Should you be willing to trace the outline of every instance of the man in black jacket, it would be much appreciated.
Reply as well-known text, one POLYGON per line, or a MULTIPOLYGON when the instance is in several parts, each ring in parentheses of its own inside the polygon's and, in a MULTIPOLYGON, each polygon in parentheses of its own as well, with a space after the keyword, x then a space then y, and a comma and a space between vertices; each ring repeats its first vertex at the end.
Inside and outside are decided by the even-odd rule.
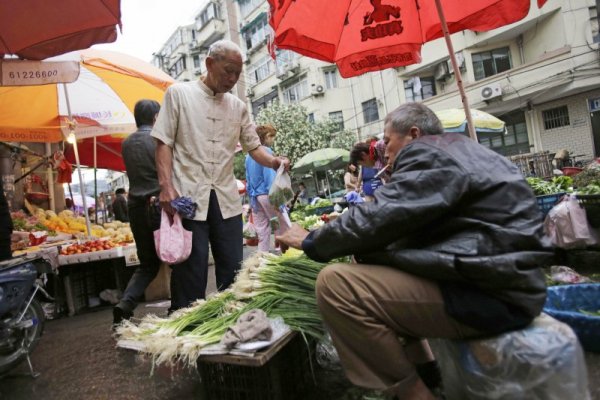
POLYGON ((545 282, 542 267, 551 257, 544 244, 541 216, 533 193, 516 167, 505 158, 460 134, 444 133, 440 121, 430 109, 420 103, 406 103, 390 113, 385 120, 386 157, 394 164, 390 181, 376 192, 374 201, 355 206, 335 220, 310 233, 295 225, 277 239, 285 245, 303 249, 308 256, 318 261, 325 261, 353 253, 358 264, 332 264, 319 274, 316 287, 318 304, 349 379, 359 386, 386 391, 403 399, 434 399, 421 377, 421 364, 429 365, 432 359, 424 338, 452 338, 459 339, 496 334, 524 327, 541 312, 545 299, 545 282))
POLYGON ((132 317, 138 301, 143 297, 145 290, 158 274, 161 262, 156 252, 154 241, 153 232, 160 228, 160 213, 151 201, 152 197, 157 196, 160 191, 155 163, 155 155, 156 143, 150 134, 161 105, 155 100, 144 99, 137 101, 134 107, 134 116, 138 130, 132 134, 122 143, 122 155, 129 181, 129 199, 126 203, 127 213, 137 249, 137 254, 140 262, 129 282, 121 300, 113 309, 113 326, 124 320, 132 317))
POLYGON ((122 188, 117 188, 115 194, 116 196, 112 204, 113 212, 116 220, 123 222, 129 222, 129 216, 128 212, 127 199, 125 196, 125 190, 122 188))
POLYGON ((10 209, 3 190, 0 184, 0 261, 8 259, 12 257, 11 244, 11 237, 13 229, 13 223, 10 214, 10 209))

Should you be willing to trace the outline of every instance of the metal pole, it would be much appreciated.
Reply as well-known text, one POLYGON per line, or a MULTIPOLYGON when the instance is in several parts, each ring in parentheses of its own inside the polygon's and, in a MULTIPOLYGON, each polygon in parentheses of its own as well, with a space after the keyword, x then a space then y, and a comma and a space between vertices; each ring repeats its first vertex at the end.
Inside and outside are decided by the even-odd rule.
MULTIPOLYGON (((53 174, 51 165, 48 161, 47 174, 48 187, 49 199, 49 209, 56 212, 56 210, 54 184, 53 174)), ((51 150, 51 146, 49 142, 45 144, 46 151, 46 155, 49 161, 52 155, 51 150)))
MULTIPOLYGON (((91 236, 91 226, 87 206, 85 195, 85 188, 80 165, 77 142, 78 141, 74 140, 73 146, 76 163, 80 185, 80 189, 84 211, 84 217, 85 215, 87 234, 88 238, 92 237, 91 236)), ((74 122, 72 116, 68 94, 67 86, 63 83, 63 87, 65 95, 66 102, 69 120, 69 132, 75 136, 75 132, 74 122)))
POLYGON ((98 222, 98 204, 97 183, 97 139, 95 135, 93 138, 93 147, 94 155, 93 153, 94 171, 94 193, 95 205, 94 209, 95 215, 95 219, 96 225, 98 222))
POLYGON ((464 109, 467 121, 469 135, 473 140, 477 141, 477 138, 468 101, 464 88, 461 74, 455 55, 447 24, 441 3, 441 0, 435 0, 436 6, 440 20, 441 25, 453 68, 464 109))

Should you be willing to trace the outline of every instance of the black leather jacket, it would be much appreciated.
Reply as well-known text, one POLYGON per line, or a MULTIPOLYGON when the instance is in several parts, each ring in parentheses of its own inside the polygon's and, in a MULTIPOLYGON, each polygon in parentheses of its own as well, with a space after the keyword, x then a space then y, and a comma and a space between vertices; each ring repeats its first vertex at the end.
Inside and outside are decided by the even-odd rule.
POLYGON ((545 300, 546 286, 542 267, 551 261, 552 253, 548 250, 543 234, 541 214, 532 191, 516 167, 505 158, 462 135, 448 134, 421 137, 405 147, 396 158, 390 182, 376 190, 374 201, 352 207, 338 218, 309 235, 302 245, 308 256, 321 262, 353 253, 359 262, 393 266, 412 274, 438 281, 451 315, 464 322, 487 331, 506 330, 525 324, 540 313, 545 300), (507 321, 505 326, 492 326, 496 317, 470 303, 483 296, 501 304, 507 317, 513 314, 519 316, 518 321, 507 321), (478 323, 478 318, 488 318, 488 322, 478 323))

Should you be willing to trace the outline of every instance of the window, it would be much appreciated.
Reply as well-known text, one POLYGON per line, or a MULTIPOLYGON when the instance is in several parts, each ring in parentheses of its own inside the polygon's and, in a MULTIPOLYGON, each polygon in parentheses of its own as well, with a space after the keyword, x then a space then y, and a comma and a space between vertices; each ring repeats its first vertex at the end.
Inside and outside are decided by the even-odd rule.
POLYGON ((344 128, 343 112, 341 111, 334 111, 336 112, 331 112, 329 113, 329 117, 337 126, 336 131, 342 131, 344 128))
POLYGON ((197 20, 198 26, 200 30, 211 20, 215 18, 220 19, 220 9, 218 5, 214 3, 210 3, 202 12, 197 20))
POLYGON ((563 106, 548 110, 542 112, 543 121, 545 130, 548 130, 565 126, 569 126, 570 122, 568 110, 568 106, 563 106))
POLYGON ((193 62, 194 68, 200 68, 201 66, 200 56, 198 55, 194 55, 193 58, 193 62))
POLYGON ((283 71, 287 70, 290 65, 294 65, 298 59, 298 55, 292 51, 288 50, 277 50, 275 57, 275 61, 277 66, 277 71, 283 71))
POLYGON ((309 95, 309 89, 308 80, 304 79, 291 85, 282 90, 283 94, 284 103, 294 103, 298 102, 309 95))
POLYGON ((315 118, 314 113, 309 113, 307 116, 307 121, 310 123, 315 123, 315 118))
POLYGON ((242 16, 242 18, 246 18, 253 10, 261 4, 263 3, 263 0, 239 0, 240 12, 242 16))
POLYGON ((244 37, 247 49, 249 50, 263 42, 271 32, 271 29, 267 22, 266 18, 264 18, 249 28, 244 32, 244 37))
POLYGON ((265 79, 274 72, 274 64, 272 59, 270 56, 266 56, 258 63, 251 69, 249 70, 248 74, 249 80, 249 84, 255 84, 265 79))
POLYGON ((261 110, 270 106, 278 101, 278 90, 274 90, 266 95, 252 102, 252 110, 254 118, 256 118, 261 110))
POLYGON ((186 69, 186 63, 185 56, 183 56, 177 60, 169 69, 169 73, 171 77, 176 78, 186 69))
POLYGON ((511 69, 511 65, 510 52, 508 47, 497 49, 490 51, 472 54, 472 57, 475 79, 480 80, 511 69))
POLYGON ((421 101, 436 95, 435 85, 435 81, 433 77, 413 77, 404 82, 405 96, 407 102, 421 101))
POLYGON ((364 117, 364 122, 365 124, 380 120, 379 119, 378 110, 377 100, 374 98, 362 103, 362 109, 364 117))
POLYGON ((478 139, 479 143, 504 156, 509 156, 524 153, 528 153, 530 149, 528 136, 525 119, 525 114, 521 110, 513 113, 501 116, 506 125, 506 133, 492 133, 478 132, 478 139))
POLYGON ((337 71, 335 70, 325 70, 324 73, 324 77, 327 89, 337 88, 338 87, 337 76, 337 71))

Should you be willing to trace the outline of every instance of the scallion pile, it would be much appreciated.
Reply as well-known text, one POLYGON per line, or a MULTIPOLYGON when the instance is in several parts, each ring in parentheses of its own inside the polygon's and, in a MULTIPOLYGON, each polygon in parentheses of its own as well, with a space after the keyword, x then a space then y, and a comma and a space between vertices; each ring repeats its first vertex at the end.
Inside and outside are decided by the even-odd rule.
POLYGON ((182 360, 191 365, 195 365, 200 352, 204 347, 219 342, 227 329, 235 323, 241 314, 252 309, 262 309, 271 319, 280 315, 291 329, 300 332, 304 337, 309 336, 319 339, 324 333, 322 322, 316 305, 315 284, 318 273, 326 265, 311 260, 299 251, 288 251, 285 255, 279 256, 267 253, 257 253, 245 260, 231 288, 204 300, 200 300, 188 308, 179 310, 167 318, 160 318, 153 315, 146 316, 137 325, 126 320, 117 330, 118 339, 139 342, 143 350, 152 356, 155 364, 170 363, 182 360))

